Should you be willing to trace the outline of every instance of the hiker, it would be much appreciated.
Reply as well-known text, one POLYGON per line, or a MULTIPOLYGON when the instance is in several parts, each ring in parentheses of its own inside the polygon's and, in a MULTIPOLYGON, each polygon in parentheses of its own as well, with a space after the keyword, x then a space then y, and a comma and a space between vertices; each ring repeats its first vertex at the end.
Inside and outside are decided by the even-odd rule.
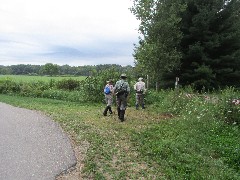
POLYGON ((130 92, 130 88, 128 82, 126 81, 127 77, 126 74, 121 74, 120 78, 122 78, 118 81, 117 81, 114 87, 114 92, 116 95, 116 100, 118 115, 118 117, 123 123, 124 119, 125 112, 127 105, 127 98, 130 92))
POLYGON ((145 110, 144 101, 144 95, 146 91, 145 86, 145 82, 143 82, 143 78, 141 76, 138 80, 138 82, 134 85, 134 89, 136 93, 136 104, 135 102, 136 110, 140 109, 139 108, 139 106, 141 106, 143 110, 144 108, 145 110))
POLYGON ((110 114, 112 114, 112 110, 111 108, 113 101, 113 87, 114 89, 113 85, 113 81, 111 79, 108 81, 106 81, 107 83, 104 89, 105 99, 105 101, 107 105, 104 110, 103 115, 106 116, 107 116, 107 114, 108 110, 110 114))

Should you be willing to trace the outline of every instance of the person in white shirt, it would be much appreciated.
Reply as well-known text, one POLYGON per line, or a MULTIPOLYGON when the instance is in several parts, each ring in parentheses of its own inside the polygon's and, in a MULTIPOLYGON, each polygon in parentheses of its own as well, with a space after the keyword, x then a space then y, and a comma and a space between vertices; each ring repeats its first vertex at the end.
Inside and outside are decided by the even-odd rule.
POLYGON ((144 99, 144 95, 146 91, 145 84, 145 82, 143 82, 143 78, 141 76, 138 80, 138 82, 134 85, 134 89, 136 93, 136 101, 135 105, 137 110, 139 109, 139 105, 140 107, 141 105, 142 109, 145 109, 144 99))

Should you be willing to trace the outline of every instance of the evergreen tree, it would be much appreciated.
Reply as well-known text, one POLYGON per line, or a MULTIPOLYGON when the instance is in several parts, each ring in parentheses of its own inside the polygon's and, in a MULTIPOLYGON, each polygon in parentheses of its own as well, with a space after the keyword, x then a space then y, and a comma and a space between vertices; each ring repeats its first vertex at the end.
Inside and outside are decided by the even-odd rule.
POLYGON ((229 1, 215 0, 189 0, 187 6, 186 10, 182 15, 182 21, 181 30, 183 34, 183 38, 181 42, 181 53, 182 51, 181 67, 178 76, 180 76, 181 82, 184 85, 192 84, 198 89, 206 88, 208 89, 229 86, 240 86, 239 80, 240 78, 240 13, 240 1, 236 0, 229 1))

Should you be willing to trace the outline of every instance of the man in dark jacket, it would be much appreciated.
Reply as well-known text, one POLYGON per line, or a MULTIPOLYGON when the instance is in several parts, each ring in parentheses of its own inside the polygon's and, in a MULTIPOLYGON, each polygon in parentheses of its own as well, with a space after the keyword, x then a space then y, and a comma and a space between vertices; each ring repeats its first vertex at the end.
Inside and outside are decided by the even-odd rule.
POLYGON ((126 80, 127 78, 126 74, 121 74, 121 79, 118 81, 116 83, 114 87, 114 92, 116 95, 116 100, 118 115, 119 118, 123 123, 124 119, 125 112, 127 105, 127 98, 130 92, 130 88, 128 82, 126 80))

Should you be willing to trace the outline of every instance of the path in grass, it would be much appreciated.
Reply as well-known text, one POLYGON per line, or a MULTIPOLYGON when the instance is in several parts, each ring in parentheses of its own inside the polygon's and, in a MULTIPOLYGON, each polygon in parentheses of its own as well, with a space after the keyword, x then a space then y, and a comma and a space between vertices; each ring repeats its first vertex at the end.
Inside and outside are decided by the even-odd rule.
POLYGON ((20 108, 17 108, 0 102, 0 152, 1 156, 0 171, 0 179, 8 180, 17 179, 54 179, 57 175, 75 165, 76 163, 76 159, 69 140, 67 136, 62 131, 60 127, 50 119, 38 112, 20 108))

